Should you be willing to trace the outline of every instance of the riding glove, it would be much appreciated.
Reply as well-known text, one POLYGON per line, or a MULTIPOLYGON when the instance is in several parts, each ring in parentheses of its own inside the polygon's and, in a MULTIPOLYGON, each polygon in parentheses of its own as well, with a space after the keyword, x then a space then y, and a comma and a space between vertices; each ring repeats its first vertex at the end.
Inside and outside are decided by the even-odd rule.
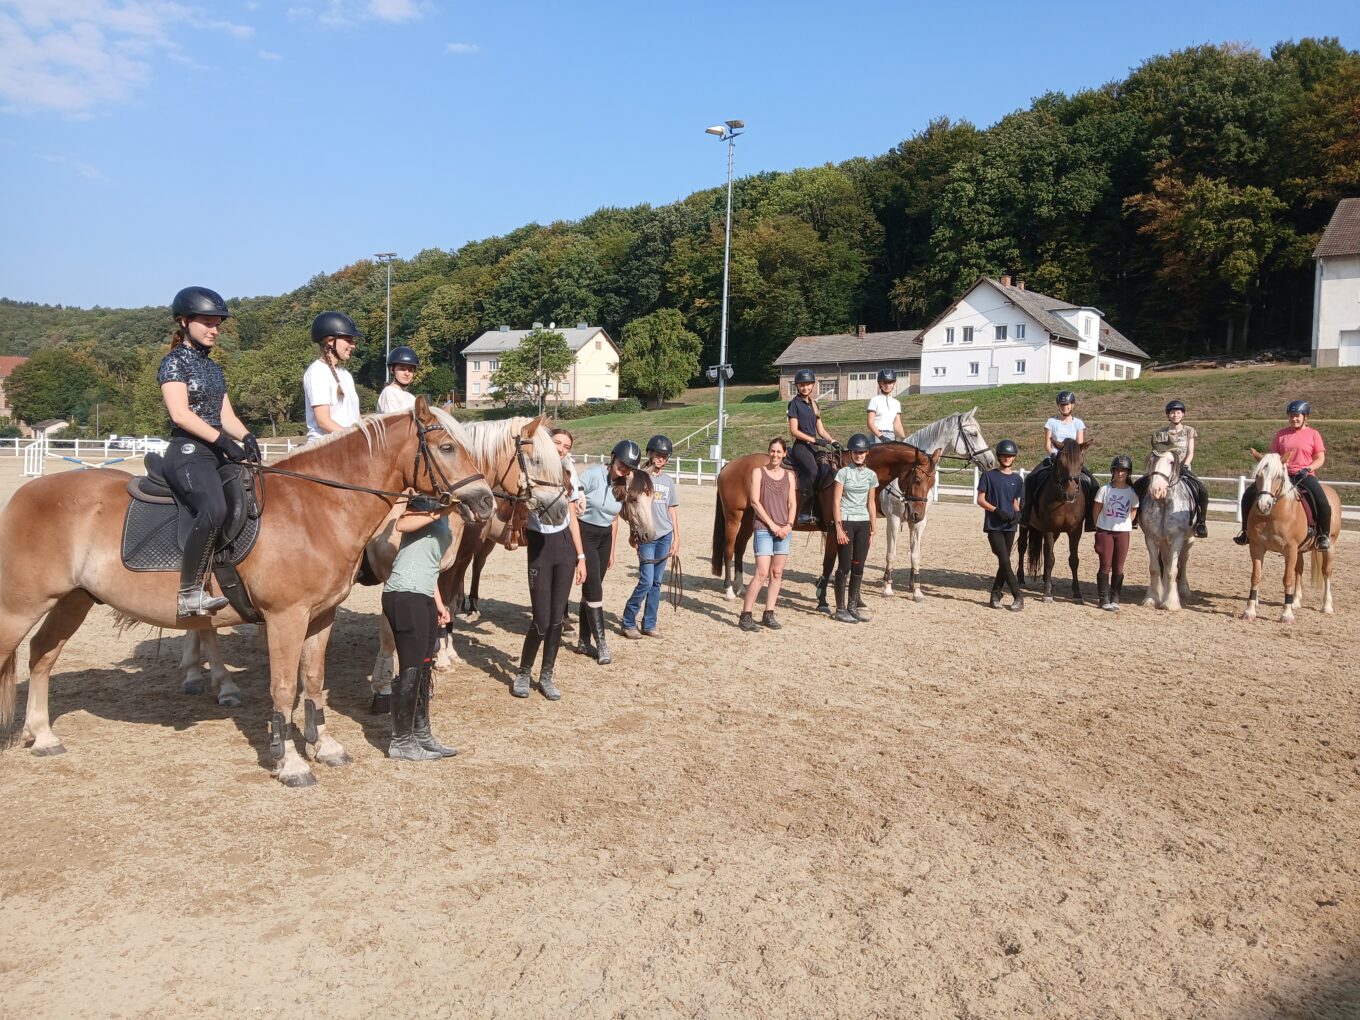
POLYGON ((247 432, 243 438, 242 443, 248 460, 253 463, 261 463, 263 459, 262 452, 258 441, 253 433, 247 432))
POLYGON ((436 498, 428 495, 418 494, 407 498, 407 512, 424 513, 434 513, 442 509, 442 506, 436 498))
POLYGON ((239 462, 246 460, 247 455, 245 449, 238 443, 227 435, 224 430, 213 440, 211 445, 223 453, 228 460, 239 462))

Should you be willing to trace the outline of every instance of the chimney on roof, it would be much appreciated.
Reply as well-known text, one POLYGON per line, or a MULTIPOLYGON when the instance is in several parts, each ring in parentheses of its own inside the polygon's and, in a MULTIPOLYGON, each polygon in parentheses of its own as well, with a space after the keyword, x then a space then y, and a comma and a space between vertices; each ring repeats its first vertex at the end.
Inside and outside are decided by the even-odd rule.
POLYGON ((499 332, 508 332, 510 327, 507 325, 501 325, 497 328, 499 332))
POLYGON ((856 331, 856 337, 861 339, 866 337, 867 332, 867 325, 863 324, 858 324, 856 331))
POLYGON ((1025 280, 1017 278, 1016 283, 1016 288, 1021 291, 1025 290, 1025 280))
POLYGON ((589 325, 587 322, 581 321, 576 323, 576 329, 588 329, 589 325))
POLYGON ((1012 278, 1009 273, 1005 273, 1000 276, 1000 282, 1003 287, 1010 287, 1012 283, 1012 278))

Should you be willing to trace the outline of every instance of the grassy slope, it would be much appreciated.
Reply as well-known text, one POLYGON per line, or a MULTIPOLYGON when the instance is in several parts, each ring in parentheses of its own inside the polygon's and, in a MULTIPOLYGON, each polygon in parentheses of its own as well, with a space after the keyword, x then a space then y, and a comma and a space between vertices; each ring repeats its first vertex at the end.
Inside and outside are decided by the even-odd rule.
MULTIPOLYGON (((1201 475, 1233 476, 1250 471, 1249 446, 1266 449, 1274 432, 1285 423, 1284 409, 1291 399, 1308 398, 1316 411, 1311 422, 1323 432, 1329 451, 1324 477, 1360 481, 1360 369, 1314 369, 1297 366, 1265 366, 1248 368, 1152 374, 1132 382, 1084 383, 1073 387, 1079 394, 1078 414, 1087 422, 1091 462, 1102 470, 1117 453, 1129 453, 1138 464, 1148 448, 1152 431, 1165 421, 1162 409, 1167 401, 1177 396, 1189 406, 1188 422, 1200 430, 1195 466, 1201 475)), ((908 431, 955 411, 976 407, 984 435, 991 444, 1009 436, 1021 446, 1021 463, 1032 464, 1041 452, 1043 421, 1053 412, 1056 387, 1045 383, 903 398, 903 419, 908 431)), ((676 440, 716 418, 716 388, 689 390, 674 407, 628 415, 604 415, 567 423, 577 438, 578 449, 593 453, 605 452, 618 438, 631 437, 642 443, 659 431, 676 440)), ((734 386, 727 389, 728 424, 724 443, 728 458, 762 449, 772 435, 786 435, 785 402, 773 386, 734 386)), ((863 400, 828 407, 823 412, 829 431, 843 441, 864 426, 863 400)), ((703 437, 681 456, 706 454, 703 437)), ((1352 490, 1343 497, 1349 502, 1360 502, 1360 491, 1352 490)), ((1214 495, 1231 495, 1227 487, 1214 495)))

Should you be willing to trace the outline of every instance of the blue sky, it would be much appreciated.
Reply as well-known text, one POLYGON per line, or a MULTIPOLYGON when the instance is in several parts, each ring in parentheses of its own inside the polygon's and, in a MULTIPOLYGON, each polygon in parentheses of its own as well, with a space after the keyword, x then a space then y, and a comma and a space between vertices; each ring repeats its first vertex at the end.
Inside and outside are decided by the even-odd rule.
POLYGON ((1360 47, 1360 19, 1353 0, 1320 0, 1294 8, 1282 3, 800 3, 470 3, 445 0, 226 0, 206 6, 182 0, 0 0, 0 297, 87 306, 166 304, 181 285, 204 284, 231 296, 278 294, 376 252, 450 248, 530 222, 577 218, 603 205, 663 204, 724 180, 724 146, 702 130, 727 118, 745 118, 750 130, 737 144, 737 174, 814 165, 887 150, 940 114, 985 126, 1048 90, 1071 92, 1117 79, 1150 56, 1197 43, 1232 41, 1267 49, 1278 40, 1331 34, 1360 47))

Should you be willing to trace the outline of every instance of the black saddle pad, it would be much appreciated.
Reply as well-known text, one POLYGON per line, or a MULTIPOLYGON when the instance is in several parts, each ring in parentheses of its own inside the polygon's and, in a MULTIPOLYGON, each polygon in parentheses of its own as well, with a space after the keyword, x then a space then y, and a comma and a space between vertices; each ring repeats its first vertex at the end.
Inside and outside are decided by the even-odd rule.
MULTIPOLYGON (((125 519, 121 547, 122 562, 130 570, 142 572, 179 570, 184 539, 190 528, 192 519, 187 510, 167 498, 169 491, 164 485, 159 456, 148 455, 149 476, 134 479, 127 488, 132 496, 125 519)), ((228 510, 214 556, 215 562, 237 564, 243 561, 252 549, 259 532, 259 513, 253 497, 245 486, 247 471, 243 465, 228 463, 220 468, 228 510)))

